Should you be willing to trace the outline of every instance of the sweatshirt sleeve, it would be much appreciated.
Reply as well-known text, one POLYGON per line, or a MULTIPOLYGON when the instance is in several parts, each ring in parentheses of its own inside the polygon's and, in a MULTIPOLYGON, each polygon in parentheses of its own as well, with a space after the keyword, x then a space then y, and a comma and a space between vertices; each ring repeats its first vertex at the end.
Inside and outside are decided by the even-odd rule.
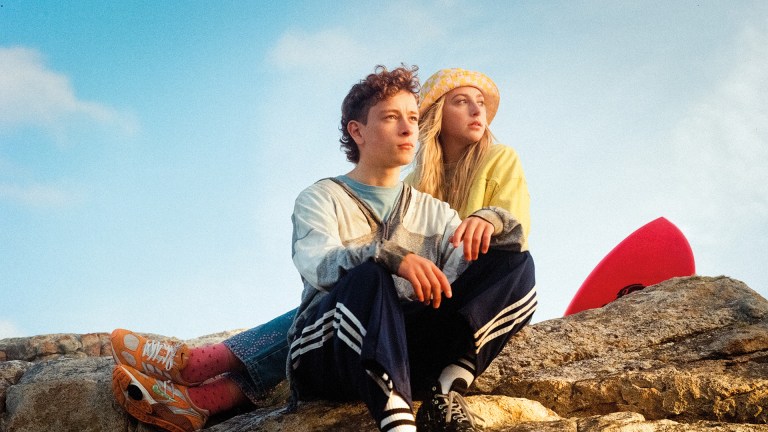
MULTIPOLYGON (((491 247, 498 249, 518 252, 522 251, 525 240, 522 225, 510 212, 505 209, 497 207, 483 207, 470 215, 469 217, 479 217, 494 225, 494 233, 491 239, 491 247)), ((443 225, 443 233, 440 248, 440 254, 441 258, 438 265, 451 283, 468 268, 471 263, 466 261, 463 256, 463 243, 454 249, 449 240, 461 222, 458 213, 451 209, 445 204, 443 218, 433 216, 433 220, 441 220, 443 225)))
POLYGON ((471 214, 470 217, 479 217, 491 223, 494 227, 494 233, 491 239, 491 246, 504 250, 521 251, 525 242, 525 236, 523 227, 518 219, 504 208, 490 206, 482 208, 471 214))
POLYGON ((514 218, 518 220, 522 226, 523 234, 527 237, 530 231, 530 196, 522 165, 515 151, 510 148, 505 148, 506 151, 501 153, 497 159, 488 168, 488 183, 486 193, 487 199, 483 205, 487 207, 498 207, 506 210, 512 214, 514 218))
POLYGON ((340 227, 351 224, 345 218, 350 216, 340 211, 342 204, 323 188, 314 184, 303 191, 296 199, 292 219, 293 226, 292 253, 293 262, 303 279, 318 290, 328 291, 346 272, 369 259, 373 259, 383 264, 392 272, 396 271, 406 251, 391 242, 373 241, 367 244, 357 245, 343 244, 340 233, 340 227), (391 266, 396 266, 393 271, 391 266))

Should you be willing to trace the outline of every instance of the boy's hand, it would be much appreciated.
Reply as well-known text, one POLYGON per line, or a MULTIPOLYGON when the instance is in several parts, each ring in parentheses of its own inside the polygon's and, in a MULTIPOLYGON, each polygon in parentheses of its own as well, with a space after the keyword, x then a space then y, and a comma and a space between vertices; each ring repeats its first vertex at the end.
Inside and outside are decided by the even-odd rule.
POLYGON ((413 287, 418 300, 426 304, 432 304, 432 308, 439 308, 443 294, 449 299, 452 295, 450 284, 446 276, 433 262, 414 253, 409 253, 403 259, 398 270, 397 275, 409 281, 413 287))
POLYGON ((479 253, 487 253, 489 249, 492 235, 494 231, 494 226, 489 222, 479 217, 471 216, 463 220, 454 233, 450 240, 454 247, 458 247, 463 241, 464 247, 464 258, 468 261, 474 261, 479 257, 479 253))

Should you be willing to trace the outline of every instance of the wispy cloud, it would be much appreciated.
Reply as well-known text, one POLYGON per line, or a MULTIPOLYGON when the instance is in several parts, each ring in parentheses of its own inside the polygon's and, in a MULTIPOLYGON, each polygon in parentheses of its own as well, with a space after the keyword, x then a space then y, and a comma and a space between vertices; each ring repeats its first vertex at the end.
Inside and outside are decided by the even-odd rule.
POLYGON ((269 54, 270 62, 282 68, 287 69, 311 67, 327 71, 340 71, 346 68, 355 59, 365 57, 366 47, 347 30, 340 28, 322 30, 315 33, 310 33, 299 30, 292 30, 283 34, 269 54))
POLYGON ((123 132, 130 133, 134 132, 137 126, 136 121, 130 115, 98 102, 82 100, 78 98, 67 76, 51 70, 45 65, 42 55, 36 50, 23 47, 0 47, 0 132, 23 126, 40 127, 57 134, 66 129, 68 122, 84 119, 117 128, 123 132))
MULTIPOLYGON (((462 16, 473 15, 462 6, 452 1, 436 1, 424 4, 400 1, 376 5, 376 19, 368 19, 360 26, 360 11, 353 8, 348 10, 348 16, 338 18, 343 22, 356 22, 356 25, 332 25, 311 31, 295 28, 285 31, 267 55, 268 61, 282 69, 331 73, 339 71, 359 70, 370 71, 373 67, 371 60, 393 68, 401 62, 408 64, 421 62, 426 57, 432 57, 436 47, 448 46, 447 37, 462 19, 462 16)), ((455 51, 460 38, 450 38, 451 51, 455 51)))
POLYGON ((5 183, 0 183, 0 202, 6 201, 22 205, 26 207, 45 208, 66 208, 81 203, 84 199, 83 194, 65 187, 49 184, 17 185, 5 183))
POLYGON ((672 133, 672 145, 682 166, 688 167, 685 173, 680 173, 679 183, 689 197, 696 200, 695 207, 705 218, 722 221, 734 221, 729 225, 750 225, 754 227, 768 222, 768 144, 768 100, 765 96, 768 92, 768 32, 765 26, 748 26, 741 35, 734 50, 734 62, 732 70, 711 94, 691 108, 688 114, 672 133))
POLYGON ((19 328, 12 322, 7 320, 0 320, 0 339, 10 338, 23 336, 23 331, 19 328))

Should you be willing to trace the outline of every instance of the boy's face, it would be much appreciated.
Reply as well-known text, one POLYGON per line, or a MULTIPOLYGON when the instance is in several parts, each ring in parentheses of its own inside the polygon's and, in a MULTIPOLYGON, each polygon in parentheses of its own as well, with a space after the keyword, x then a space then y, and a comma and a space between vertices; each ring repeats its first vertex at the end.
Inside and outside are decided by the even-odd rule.
POLYGON ((380 168, 390 168, 399 167, 409 164, 414 157, 418 135, 418 108, 415 97, 412 93, 404 90, 390 98, 380 101, 370 108, 367 118, 367 124, 351 120, 348 127, 350 134, 358 145, 360 152, 360 159, 358 163, 380 168))

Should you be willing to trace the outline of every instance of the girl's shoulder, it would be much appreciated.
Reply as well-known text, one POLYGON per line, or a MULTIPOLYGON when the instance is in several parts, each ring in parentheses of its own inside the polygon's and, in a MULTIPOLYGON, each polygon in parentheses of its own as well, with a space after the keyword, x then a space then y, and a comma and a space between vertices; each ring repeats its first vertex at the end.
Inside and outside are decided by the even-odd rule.
POLYGON ((507 170, 519 165, 519 160, 518 155, 514 149, 508 146, 501 144, 495 144, 490 147, 486 156, 482 164, 481 171, 488 172, 493 172, 497 170, 507 170))
POLYGON ((488 157, 492 159, 504 158, 515 159, 518 157, 517 152, 513 148, 503 144, 497 143, 489 147, 488 153, 488 157))

